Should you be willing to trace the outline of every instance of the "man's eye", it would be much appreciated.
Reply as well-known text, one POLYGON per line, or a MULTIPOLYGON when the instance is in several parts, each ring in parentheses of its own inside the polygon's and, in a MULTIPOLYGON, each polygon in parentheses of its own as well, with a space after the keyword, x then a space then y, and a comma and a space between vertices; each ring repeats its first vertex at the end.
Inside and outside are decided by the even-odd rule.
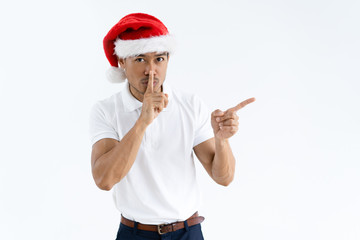
POLYGON ((164 58, 163 57, 159 57, 158 56, 157 61, 162 62, 160 61, 164 61, 164 58))
POLYGON ((134 60, 137 62, 143 62, 145 60, 142 58, 138 58, 134 60))

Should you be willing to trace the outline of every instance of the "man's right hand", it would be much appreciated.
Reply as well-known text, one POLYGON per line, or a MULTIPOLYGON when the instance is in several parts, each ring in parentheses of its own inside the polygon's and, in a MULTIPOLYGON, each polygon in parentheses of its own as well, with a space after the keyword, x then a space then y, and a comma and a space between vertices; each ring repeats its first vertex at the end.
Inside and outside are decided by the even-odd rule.
POLYGON ((140 114, 139 120, 145 124, 147 126, 151 124, 154 119, 158 116, 163 109, 167 107, 168 103, 168 95, 162 92, 157 92, 159 93, 154 92, 153 86, 154 78, 154 72, 150 70, 149 77, 147 88, 144 94, 142 109, 141 116, 140 114))

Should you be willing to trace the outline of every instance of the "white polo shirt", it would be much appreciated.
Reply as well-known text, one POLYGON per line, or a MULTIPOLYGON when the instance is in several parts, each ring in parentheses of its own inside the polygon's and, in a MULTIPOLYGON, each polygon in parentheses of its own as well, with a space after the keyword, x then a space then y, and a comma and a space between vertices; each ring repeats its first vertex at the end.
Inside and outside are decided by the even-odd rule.
MULTIPOLYGON (((168 106, 159 114, 147 128, 134 163, 127 175, 113 187, 113 195, 116 206, 124 217, 145 224, 159 224, 185 220, 199 209, 200 192, 197 183, 193 152, 193 147, 214 136, 210 120, 211 113, 205 104, 198 96, 177 91, 172 91, 165 80, 163 87, 163 92, 168 94, 169 100, 168 106)), ((123 90, 95 104, 90 113, 90 136, 92 145, 102 138, 112 138, 120 141, 134 125, 141 113, 142 103, 130 94, 128 82, 123 90)))

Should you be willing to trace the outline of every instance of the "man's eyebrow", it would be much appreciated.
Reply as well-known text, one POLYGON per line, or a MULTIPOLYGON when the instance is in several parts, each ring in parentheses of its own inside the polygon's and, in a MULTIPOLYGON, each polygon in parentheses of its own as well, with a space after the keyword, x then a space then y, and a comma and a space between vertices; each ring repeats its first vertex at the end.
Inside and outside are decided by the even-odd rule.
MULTIPOLYGON (((161 56, 167 55, 167 53, 165 52, 161 53, 155 55, 156 57, 161 56)), ((145 57, 145 55, 143 54, 139 54, 139 55, 134 56, 136 57, 145 57)))
POLYGON ((166 52, 161 53, 154 55, 156 56, 160 56, 167 55, 166 52))

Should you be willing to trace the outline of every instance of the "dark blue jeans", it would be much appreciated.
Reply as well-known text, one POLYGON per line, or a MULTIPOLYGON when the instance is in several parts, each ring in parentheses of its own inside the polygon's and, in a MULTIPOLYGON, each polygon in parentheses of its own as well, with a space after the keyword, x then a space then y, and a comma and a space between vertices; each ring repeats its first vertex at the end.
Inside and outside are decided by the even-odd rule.
POLYGON ((150 231, 146 231, 137 229, 137 224, 136 222, 134 228, 129 227, 121 223, 120 224, 116 240, 204 240, 202 233, 200 224, 194 225, 189 228, 185 220, 185 228, 177 230, 178 231, 168 233, 161 235, 156 232, 150 231))

